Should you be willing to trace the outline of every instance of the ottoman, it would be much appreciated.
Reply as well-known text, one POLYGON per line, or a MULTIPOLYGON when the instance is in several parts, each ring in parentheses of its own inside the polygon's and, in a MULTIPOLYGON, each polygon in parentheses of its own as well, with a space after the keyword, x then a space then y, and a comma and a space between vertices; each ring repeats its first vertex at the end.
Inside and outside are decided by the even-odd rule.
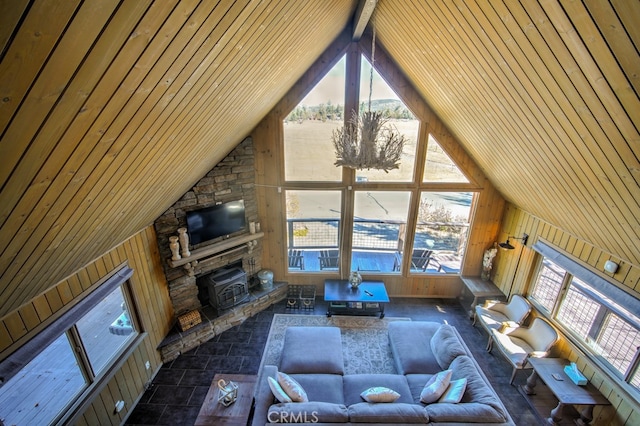
POLYGON ((285 332, 282 353, 278 370, 290 374, 335 374, 344 375, 344 367, 340 329, 336 327, 288 327, 285 332))

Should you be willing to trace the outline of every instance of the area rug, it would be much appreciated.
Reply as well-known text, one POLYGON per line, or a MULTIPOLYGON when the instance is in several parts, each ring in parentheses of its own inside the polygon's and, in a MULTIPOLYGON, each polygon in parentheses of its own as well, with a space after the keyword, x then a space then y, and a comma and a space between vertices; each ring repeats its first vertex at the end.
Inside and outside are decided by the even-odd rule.
MULTIPOLYGON (((265 347, 261 363, 260 371, 263 365, 279 365, 286 328, 294 326, 332 326, 339 327, 341 331, 343 355, 345 366, 345 374, 380 373, 396 374, 388 338, 388 323, 395 321, 410 321, 410 318, 386 317, 382 319, 375 317, 364 317, 335 315, 331 317, 316 315, 274 314, 268 338, 265 347)), ((320 351, 323 349, 316 346, 311 338, 307 343, 310 351, 320 351)))

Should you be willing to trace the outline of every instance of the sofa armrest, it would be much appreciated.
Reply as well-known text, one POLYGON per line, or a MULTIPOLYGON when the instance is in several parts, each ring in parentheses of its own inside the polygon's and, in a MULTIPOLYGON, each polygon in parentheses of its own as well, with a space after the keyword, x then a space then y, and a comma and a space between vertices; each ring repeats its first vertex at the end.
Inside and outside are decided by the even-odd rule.
POLYGON ((274 398, 268 383, 268 377, 275 377, 278 370, 276 366, 269 365, 265 365, 262 369, 258 377, 256 388, 254 392, 254 403, 255 405, 252 426, 264 426, 267 422, 267 417, 269 409, 274 402, 274 398))

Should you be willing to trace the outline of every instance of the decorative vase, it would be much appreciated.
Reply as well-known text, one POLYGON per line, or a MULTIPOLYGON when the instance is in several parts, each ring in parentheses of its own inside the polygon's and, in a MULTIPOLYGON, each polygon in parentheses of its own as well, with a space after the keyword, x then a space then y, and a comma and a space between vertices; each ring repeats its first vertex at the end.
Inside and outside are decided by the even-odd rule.
POLYGON ((181 247, 181 252, 183 257, 189 257, 191 254, 189 250, 189 239, 186 228, 180 228, 177 230, 179 234, 179 239, 181 247))
POLYGON ((179 251, 180 247, 178 242, 179 238, 176 236, 170 236, 169 239, 170 243, 170 247, 172 254, 172 260, 180 260, 181 258, 179 251))
POLYGON ((350 275, 349 280, 349 284, 352 289, 357 289, 359 285, 360 285, 362 281, 362 277, 358 271, 352 271, 350 275))

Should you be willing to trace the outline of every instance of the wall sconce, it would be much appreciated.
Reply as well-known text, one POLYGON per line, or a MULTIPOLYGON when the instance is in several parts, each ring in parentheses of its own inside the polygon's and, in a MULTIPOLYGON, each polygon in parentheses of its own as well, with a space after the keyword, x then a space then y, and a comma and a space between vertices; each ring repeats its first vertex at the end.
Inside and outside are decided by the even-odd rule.
POLYGON ((609 260, 605 262, 604 266, 604 270, 609 273, 614 274, 617 272, 619 265, 616 263, 610 260, 609 260))
POLYGON ((524 244, 525 246, 528 240, 528 234, 524 233, 522 237, 510 236, 509 235, 506 241, 507 242, 501 243, 500 242, 499 247, 506 250, 512 250, 516 248, 514 246, 510 244, 509 240, 513 238, 513 239, 520 240, 523 246, 524 244))
POLYGON ((524 233, 522 237, 508 236, 506 242, 499 244, 499 247, 504 250, 512 250, 516 248, 510 244, 509 239, 514 238, 512 239, 520 240, 523 246, 520 251, 511 283, 509 288, 509 292, 507 296, 510 296, 514 286, 515 281, 518 271, 520 263, 522 257, 523 249, 526 244, 528 240, 528 234, 524 233))

